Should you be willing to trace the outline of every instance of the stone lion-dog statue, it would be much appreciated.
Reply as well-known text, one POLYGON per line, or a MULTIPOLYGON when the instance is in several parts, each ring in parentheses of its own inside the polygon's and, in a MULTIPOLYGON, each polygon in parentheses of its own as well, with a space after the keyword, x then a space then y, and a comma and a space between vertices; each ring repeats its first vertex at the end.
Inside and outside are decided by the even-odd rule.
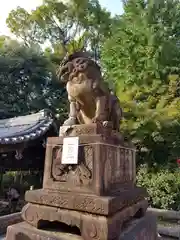
POLYGON ((73 54, 68 56, 60 66, 58 70, 58 75, 61 80, 66 83, 66 87, 68 95, 68 99, 70 104, 69 118, 65 121, 63 125, 70 126, 77 124, 81 124, 100 123, 104 126, 111 126, 113 130, 120 132, 120 121, 122 117, 122 110, 118 99, 108 87, 106 82, 103 80, 100 68, 98 64, 92 59, 89 56, 86 52, 76 52, 73 54))

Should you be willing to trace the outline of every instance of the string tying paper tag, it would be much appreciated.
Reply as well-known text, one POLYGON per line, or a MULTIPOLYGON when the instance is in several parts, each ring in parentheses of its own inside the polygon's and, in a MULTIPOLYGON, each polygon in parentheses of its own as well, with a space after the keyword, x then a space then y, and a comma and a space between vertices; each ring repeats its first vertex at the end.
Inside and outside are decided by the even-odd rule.
MULTIPOLYGON (((91 142, 93 143, 78 144, 79 147, 87 146, 100 145, 112 147, 119 149, 130 150, 136 152, 138 151, 133 147, 131 148, 132 147, 127 147, 119 145, 105 143, 99 142, 95 142, 97 143, 91 142)), ((47 142, 46 146, 54 146, 52 147, 57 146, 62 146, 62 144, 51 144, 53 143, 49 144, 47 142)))

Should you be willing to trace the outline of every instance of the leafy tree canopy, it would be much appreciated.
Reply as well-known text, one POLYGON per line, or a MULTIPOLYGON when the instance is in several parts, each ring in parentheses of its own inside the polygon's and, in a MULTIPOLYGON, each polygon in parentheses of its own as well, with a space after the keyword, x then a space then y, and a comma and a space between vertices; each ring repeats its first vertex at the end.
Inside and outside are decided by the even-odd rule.
POLYGON ((7 20, 7 25, 11 30, 17 37, 22 39, 28 45, 35 42, 40 44, 49 43, 53 49, 57 50, 58 48, 59 53, 65 54, 68 50, 69 51, 85 48, 89 48, 97 50, 97 47, 104 37, 109 35, 111 30, 112 22, 114 21, 111 17, 109 12, 102 8, 97 0, 71 0, 64 2, 57 0, 45 0, 43 4, 35 9, 29 13, 24 9, 19 7, 11 12, 7 20))
POLYGON ((126 0, 124 3, 124 13, 114 27, 113 32, 111 37, 105 41, 102 51, 102 59, 107 78, 113 81, 118 95, 124 108, 126 118, 123 123, 123 128, 125 132, 130 134, 139 149, 140 158, 146 159, 151 164, 154 162, 164 164, 175 162, 175 160, 180 154, 179 146, 180 144, 180 136, 177 134, 180 130, 180 77, 180 50, 179 46, 180 24, 180 4, 178 0, 126 0))
POLYGON ((27 48, 22 44, 18 42, 5 37, 0 37, 0 86, 1 90, 0 97, 0 105, 4 107, 6 112, 10 112, 14 115, 26 114, 46 108, 50 108, 53 112, 58 113, 63 112, 66 106, 65 95, 65 91, 61 84, 56 81, 55 71, 54 66, 38 47, 34 48, 27 48))

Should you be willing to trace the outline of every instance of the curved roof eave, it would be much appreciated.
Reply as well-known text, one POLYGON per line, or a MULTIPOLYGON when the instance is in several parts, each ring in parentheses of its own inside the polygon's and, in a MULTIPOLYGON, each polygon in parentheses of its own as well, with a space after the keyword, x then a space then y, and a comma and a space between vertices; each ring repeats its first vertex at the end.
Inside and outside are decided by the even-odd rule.
POLYGON ((13 144, 25 142, 29 141, 34 140, 42 136, 52 127, 54 123, 54 119, 51 112, 48 110, 41 110, 41 111, 37 113, 24 116, 20 116, 18 117, 1 120, 0 121, 0 144, 13 144))

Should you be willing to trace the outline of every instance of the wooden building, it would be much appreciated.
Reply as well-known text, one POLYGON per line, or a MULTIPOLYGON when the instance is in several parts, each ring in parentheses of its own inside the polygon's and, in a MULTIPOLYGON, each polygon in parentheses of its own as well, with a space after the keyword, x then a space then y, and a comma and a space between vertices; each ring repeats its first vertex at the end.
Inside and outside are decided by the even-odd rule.
POLYGON ((46 110, 43 110, 34 114, 23 116, 5 119, 0 119, 0 169, 1 173, 7 171, 21 171, 34 170, 32 171, 40 170, 42 171, 44 167, 45 146, 47 137, 58 136, 58 128, 55 119, 50 111, 46 110))

